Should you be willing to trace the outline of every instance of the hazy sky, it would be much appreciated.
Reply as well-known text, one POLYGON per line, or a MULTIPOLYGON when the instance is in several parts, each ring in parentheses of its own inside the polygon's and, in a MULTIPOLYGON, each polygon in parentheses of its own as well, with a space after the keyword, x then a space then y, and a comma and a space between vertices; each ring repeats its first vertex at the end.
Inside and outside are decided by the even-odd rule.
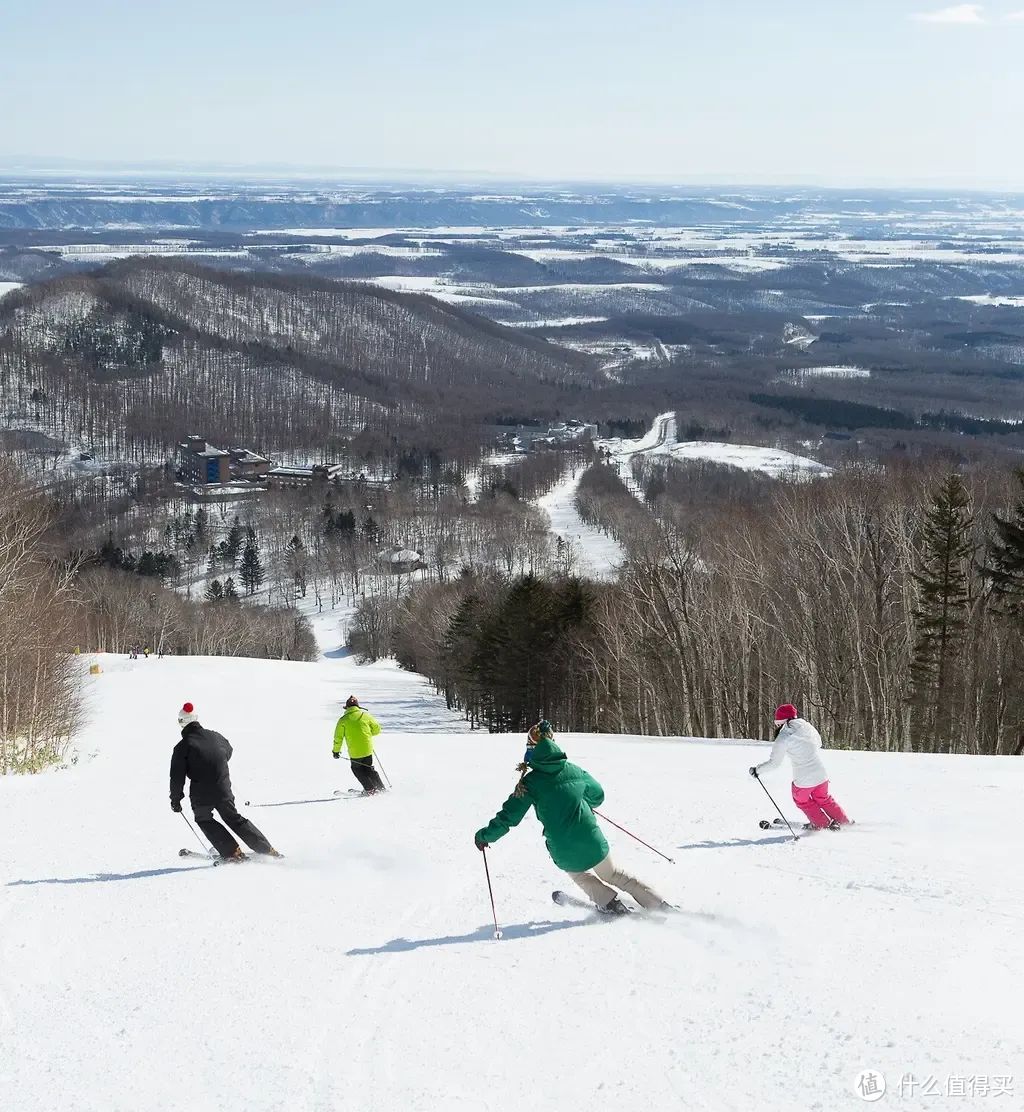
POLYGON ((4 0, 0 27, 0 158, 243 163, 427 169, 541 178, 970 185, 1024 188, 1024 0, 952 5, 911 0, 360 0, 4 0))

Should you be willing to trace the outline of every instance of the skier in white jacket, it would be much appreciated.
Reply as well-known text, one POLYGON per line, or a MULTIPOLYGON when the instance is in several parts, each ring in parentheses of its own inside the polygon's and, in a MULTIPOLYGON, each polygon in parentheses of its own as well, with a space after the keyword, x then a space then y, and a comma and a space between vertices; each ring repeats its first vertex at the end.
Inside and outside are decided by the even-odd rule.
POLYGON ((829 792, 828 774, 820 758, 821 738, 817 730, 807 721, 799 717, 795 705, 783 704, 777 710, 775 716, 775 738, 771 755, 767 761, 749 769, 751 775, 760 779, 761 774, 779 767, 787 754, 792 764, 792 799, 809 820, 808 827, 823 829, 831 826, 835 828, 851 821, 829 792))

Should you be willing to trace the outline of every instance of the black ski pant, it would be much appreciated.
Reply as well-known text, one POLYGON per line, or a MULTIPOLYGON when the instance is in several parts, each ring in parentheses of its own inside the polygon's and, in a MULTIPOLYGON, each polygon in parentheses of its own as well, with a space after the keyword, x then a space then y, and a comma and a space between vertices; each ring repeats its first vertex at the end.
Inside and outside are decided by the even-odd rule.
POLYGON ((372 755, 350 759, 352 771, 365 792, 385 791, 384 785, 373 766, 372 755))
POLYGON ((213 846, 222 857, 231 856, 238 848, 238 844, 228 831, 212 816, 215 809, 224 822, 254 852, 262 854, 271 853, 272 846, 259 829, 249 820, 239 814, 231 797, 224 797, 218 800, 202 802, 195 800, 191 801, 196 822, 213 846))

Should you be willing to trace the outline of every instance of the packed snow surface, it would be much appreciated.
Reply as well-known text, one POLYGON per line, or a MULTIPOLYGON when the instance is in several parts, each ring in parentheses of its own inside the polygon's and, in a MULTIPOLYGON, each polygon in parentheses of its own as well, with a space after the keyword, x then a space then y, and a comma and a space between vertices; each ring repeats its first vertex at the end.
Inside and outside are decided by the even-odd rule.
POLYGON ((667 456, 682 460, 706 460, 744 470, 760 471, 775 477, 792 477, 823 476, 831 473, 826 466, 810 458, 779 449, 760 446, 706 441, 678 442, 677 419, 672 411, 656 416, 651 428, 643 437, 636 439, 612 438, 598 441, 596 446, 608 452, 627 485, 634 489, 630 466, 634 458, 641 456, 667 456))
POLYGON ((749 445, 702 441, 676 444, 671 453, 674 459, 703 460, 734 467, 742 470, 759 471, 778 478, 796 475, 825 475, 830 472, 828 468, 812 459, 782 450, 749 445))
POLYGON ((604 579, 615 577, 617 566, 625 560, 625 554, 621 545, 614 537, 583 521, 575 507, 575 499, 583 468, 568 472, 546 495, 537 500, 537 505, 548 514, 551 531, 574 549, 578 572, 592 577, 604 579))
MULTIPOLYGON (((89 679, 89 714, 73 768, 0 781, 0 1081, 3 1107, 21 1112, 157 1112, 161 1110, 496 1112, 682 1109, 736 1112, 858 1108, 855 1085, 862 1070, 885 1074, 891 1103, 910 1110, 937 1106, 921 1091, 897 1101, 900 1081, 1016 1075, 1014 1096, 991 1107, 1019 1107, 1022 1059, 1020 935, 1024 902, 1018 867, 1024 844, 1016 814, 1024 783, 1024 763, 1014 759, 826 753, 835 793, 858 825, 792 842, 785 832, 758 830, 758 819, 774 814, 746 767, 767 755, 765 744, 564 734, 558 740, 606 787, 605 813, 676 859, 672 866, 607 826, 615 857, 683 909, 669 921, 608 921, 550 903, 549 892, 573 886, 549 861, 533 816, 488 852, 502 939, 495 941, 481 858, 471 839, 513 789, 523 738, 459 732, 465 726, 418 678, 388 666, 361 667, 337 648, 316 663, 180 658, 138 660, 98 656, 104 674, 89 679), (193 836, 168 806, 166 776, 178 705, 187 698, 234 743, 232 771, 237 801, 287 858, 218 868, 176 854, 193 836), (379 751, 394 792, 372 800, 331 794, 356 783, 329 749, 340 702, 355 691, 384 725, 379 751)), ((767 784, 794 820, 783 772, 767 784)))

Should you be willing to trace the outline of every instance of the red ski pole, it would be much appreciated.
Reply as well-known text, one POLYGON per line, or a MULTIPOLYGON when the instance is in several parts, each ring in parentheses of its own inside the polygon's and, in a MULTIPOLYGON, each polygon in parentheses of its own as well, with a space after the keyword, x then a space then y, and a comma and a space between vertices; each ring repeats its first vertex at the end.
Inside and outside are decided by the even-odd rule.
POLYGON ((492 914, 494 921, 494 938, 500 940, 502 937, 502 933, 498 925, 492 886, 487 859, 486 846, 481 849, 483 858, 487 883, 492 910, 492 914))
POLYGON ((652 846, 624 827, 618 824, 597 810, 594 810, 594 814, 626 834, 638 842, 670 863, 675 863, 674 860, 652 846))

